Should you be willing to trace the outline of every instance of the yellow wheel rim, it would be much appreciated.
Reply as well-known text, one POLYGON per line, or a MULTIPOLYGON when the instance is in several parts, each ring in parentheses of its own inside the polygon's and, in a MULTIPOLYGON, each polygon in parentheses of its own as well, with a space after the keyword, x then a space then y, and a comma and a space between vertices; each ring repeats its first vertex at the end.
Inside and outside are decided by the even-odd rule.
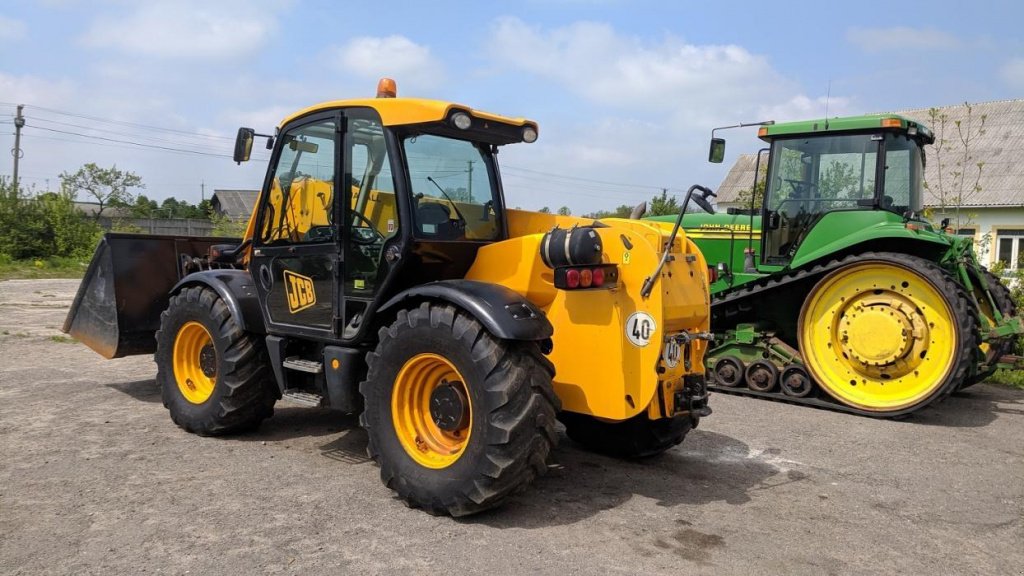
POLYGON ((184 324, 178 331, 173 348, 173 371, 178 388, 187 401, 194 404, 201 404, 207 401, 213 393, 216 381, 216 367, 217 359, 212 338, 208 330, 199 322, 191 321, 184 324))
POLYGON ((800 314, 799 327, 799 344, 809 372, 829 394, 844 404, 861 409, 881 412, 898 410, 914 405, 930 396, 942 387, 954 366, 958 341, 957 329, 950 305, 936 288, 913 270, 885 262, 865 262, 836 271, 821 281, 810 294, 800 314))
POLYGON ((433 469, 446 468, 456 462, 464 452, 469 441, 472 427, 472 408, 464 378, 450 361, 437 354, 424 353, 415 356, 407 361, 400 370, 394 383, 391 406, 394 427, 399 441, 410 457, 422 466, 433 469), (438 397, 436 390, 443 386, 449 392, 462 396, 464 412, 455 424, 447 421, 445 430, 436 422, 438 397), (432 398, 435 402, 433 413, 431 404, 432 398))

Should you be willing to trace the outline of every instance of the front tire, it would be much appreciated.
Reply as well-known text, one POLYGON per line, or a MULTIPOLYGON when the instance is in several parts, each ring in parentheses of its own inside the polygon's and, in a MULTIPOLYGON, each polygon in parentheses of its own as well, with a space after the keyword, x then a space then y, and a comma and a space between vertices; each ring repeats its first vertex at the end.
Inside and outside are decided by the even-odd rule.
POLYGON ((161 327, 156 336, 157 344, 156 361, 158 368, 157 381, 161 388, 163 404, 170 412, 172 420, 186 431, 201 435, 218 435, 242 432, 256 428, 260 422, 271 415, 277 398, 267 355, 262 340, 243 331, 221 298, 211 289, 200 286, 191 286, 172 296, 168 308, 161 314, 161 327))
POLYGON ((537 343, 501 340, 491 335, 472 317, 451 306, 425 302, 416 309, 398 311, 396 321, 380 330, 378 347, 367 356, 369 371, 359 388, 366 402, 360 421, 369 435, 368 454, 380 465, 382 482, 410 506, 421 508, 432 514, 468 515, 499 505, 503 499, 546 472, 546 459, 556 443, 555 418, 558 402, 552 387, 553 367, 540 353, 537 343))

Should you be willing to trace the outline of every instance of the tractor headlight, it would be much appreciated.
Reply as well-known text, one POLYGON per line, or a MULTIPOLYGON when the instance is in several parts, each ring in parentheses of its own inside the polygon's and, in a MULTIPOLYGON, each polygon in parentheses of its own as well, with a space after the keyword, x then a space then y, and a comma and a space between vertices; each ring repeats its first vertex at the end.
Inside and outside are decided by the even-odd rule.
POLYGON ((453 125, 457 128, 461 130, 465 130, 469 129, 472 123, 472 119, 467 113, 463 112, 458 112, 453 114, 451 118, 453 125))
POLYGON ((522 131, 522 138, 524 142, 528 143, 532 143, 537 140, 538 134, 536 128, 529 126, 525 126, 522 131))

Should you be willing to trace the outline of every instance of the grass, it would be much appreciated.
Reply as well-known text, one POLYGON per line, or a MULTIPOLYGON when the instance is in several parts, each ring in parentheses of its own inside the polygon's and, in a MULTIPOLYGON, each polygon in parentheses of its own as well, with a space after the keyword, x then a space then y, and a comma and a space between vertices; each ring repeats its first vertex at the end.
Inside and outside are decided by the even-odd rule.
POLYGON ((50 341, 58 343, 73 344, 78 342, 76 339, 62 335, 54 335, 49 337, 50 341))
POLYGON ((1009 387, 1024 390, 1024 371, 999 369, 985 381, 988 383, 1003 385, 1009 387))
POLYGON ((88 265, 88 259, 53 257, 47 259, 29 260, 12 260, 0 255, 0 280, 21 279, 72 278, 81 278, 84 274, 88 265))

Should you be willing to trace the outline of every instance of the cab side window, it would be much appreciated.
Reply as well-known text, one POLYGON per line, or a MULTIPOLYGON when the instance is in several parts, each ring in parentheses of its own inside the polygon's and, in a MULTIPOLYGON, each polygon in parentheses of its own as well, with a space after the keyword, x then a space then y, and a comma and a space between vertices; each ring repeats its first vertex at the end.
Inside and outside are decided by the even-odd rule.
POLYGON ((334 120, 326 120, 293 128, 280 136, 282 149, 274 170, 270 193, 265 200, 259 234, 263 244, 323 243, 334 241, 334 231, 332 209, 335 195, 333 183, 336 166, 335 125, 334 120))

